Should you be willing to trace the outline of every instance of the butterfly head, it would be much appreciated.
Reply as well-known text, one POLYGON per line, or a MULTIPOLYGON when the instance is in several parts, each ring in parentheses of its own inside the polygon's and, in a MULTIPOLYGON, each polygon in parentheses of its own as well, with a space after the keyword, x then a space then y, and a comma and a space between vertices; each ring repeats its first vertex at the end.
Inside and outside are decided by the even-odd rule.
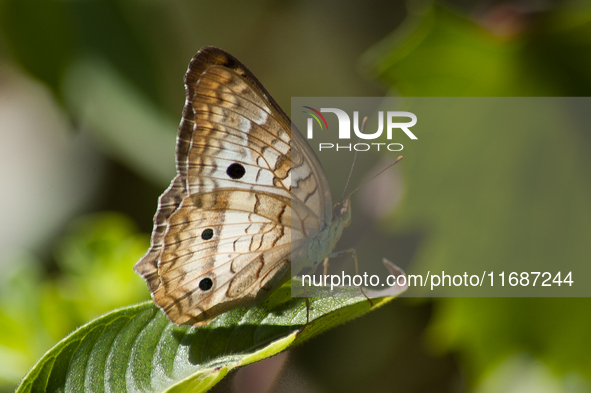
POLYGON ((348 198, 343 201, 336 204, 333 208, 333 220, 339 220, 343 228, 348 226, 351 222, 351 212, 350 199, 348 198))

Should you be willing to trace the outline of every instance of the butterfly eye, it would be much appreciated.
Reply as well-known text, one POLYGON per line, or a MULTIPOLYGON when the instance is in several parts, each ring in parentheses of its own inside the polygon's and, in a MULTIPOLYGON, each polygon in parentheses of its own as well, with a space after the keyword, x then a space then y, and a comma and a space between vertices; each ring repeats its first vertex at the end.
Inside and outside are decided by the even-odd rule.
POLYGON ((227 169, 227 174, 233 179, 238 179, 242 178, 245 174, 246 171, 243 165, 236 163, 232 163, 227 169))
POLYGON ((213 284, 213 281, 209 278, 203 278, 199 283, 199 287, 202 291, 206 291, 212 288, 213 284))
POLYGON ((214 233, 212 229, 210 228, 208 228, 203 231, 201 236, 203 240, 208 240, 212 238, 214 233))

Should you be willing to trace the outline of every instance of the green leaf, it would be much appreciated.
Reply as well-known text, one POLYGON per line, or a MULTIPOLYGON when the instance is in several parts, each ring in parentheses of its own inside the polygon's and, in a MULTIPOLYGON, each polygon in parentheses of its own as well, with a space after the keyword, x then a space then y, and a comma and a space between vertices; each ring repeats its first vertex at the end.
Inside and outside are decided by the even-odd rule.
POLYGON ((339 324, 356 317, 393 299, 389 297, 369 300, 364 297, 340 297, 312 298, 308 309, 304 298, 291 298, 291 283, 287 283, 272 294, 267 300, 257 307, 237 309, 221 315, 208 325, 197 328, 173 325, 151 301, 113 311, 92 321, 73 332, 45 354, 22 381, 16 392, 63 391, 85 391, 100 392, 104 391, 197 392, 206 391, 218 382, 233 369, 267 358, 339 324))
POLYGON ((535 77, 540 75, 535 65, 530 65, 524 61, 524 48, 529 48, 529 43, 523 36, 509 40, 497 37, 469 19, 435 4, 421 12, 411 14, 402 27, 393 32, 390 36, 369 50, 364 56, 363 61, 367 70, 372 76, 381 80, 404 96, 547 96, 558 95, 556 88, 549 83, 539 83, 535 77))

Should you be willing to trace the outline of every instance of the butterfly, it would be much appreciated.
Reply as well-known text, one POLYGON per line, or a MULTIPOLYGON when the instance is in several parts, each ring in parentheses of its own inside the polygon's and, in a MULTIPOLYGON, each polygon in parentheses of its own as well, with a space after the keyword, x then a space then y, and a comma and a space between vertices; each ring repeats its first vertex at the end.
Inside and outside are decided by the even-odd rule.
POLYGON ((204 47, 191 60, 185 78, 186 100, 177 136, 176 157, 177 175, 159 199, 149 251, 134 265, 134 270, 145 279, 155 302, 173 323, 201 326, 227 310, 253 305, 262 300, 292 276, 292 266, 296 272, 314 269, 331 254, 344 229, 352 221, 349 198, 332 207, 331 195, 325 173, 313 150, 285 113, 249 69, 229 53, 214 47, 204 47))

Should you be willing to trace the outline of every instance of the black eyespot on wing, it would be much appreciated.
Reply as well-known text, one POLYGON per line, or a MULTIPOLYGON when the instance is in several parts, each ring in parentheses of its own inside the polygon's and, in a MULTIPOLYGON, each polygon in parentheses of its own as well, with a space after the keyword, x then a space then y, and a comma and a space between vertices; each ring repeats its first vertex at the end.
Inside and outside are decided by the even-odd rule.
POLYGON ((199 283, 199 287, 202 291, 206 291, 212 288, 213 284, 213 281, 209 278, 203 278, 199 283))
POLYGON ((233 179, 238 179, 242 178, 245 174, 246 171, 243 165, 236 163, 232 163, 227 169, 227 174, 233 179))
POLYGON ((208 240, 212 238, 214 233, 213 230, 214 229, 209 228, 207 229, 206 229, 202 232, 201 236, 203 240, 208 240))

